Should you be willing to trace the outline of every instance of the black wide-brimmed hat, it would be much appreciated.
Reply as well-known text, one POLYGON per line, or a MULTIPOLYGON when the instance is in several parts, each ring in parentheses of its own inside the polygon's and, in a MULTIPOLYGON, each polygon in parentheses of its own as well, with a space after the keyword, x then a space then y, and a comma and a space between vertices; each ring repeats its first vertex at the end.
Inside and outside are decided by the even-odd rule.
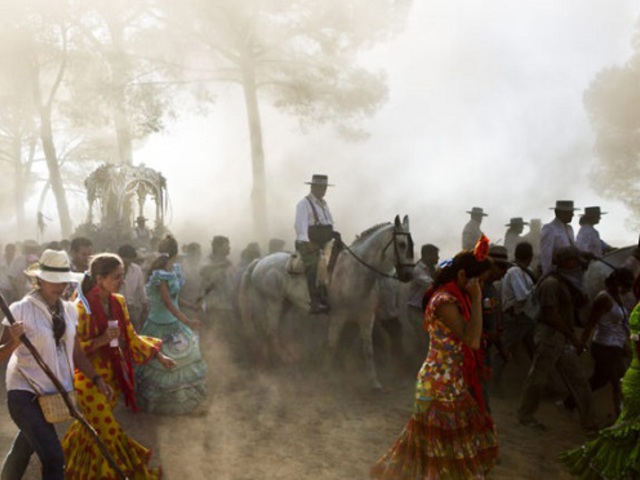
POLYGON ((327 175, 319 174, 313 174, 312 179, 310 182, 305 182, 306 184, 311 185, 318 185, 331 186, 335 186, 333 185, 328 183, 328 177, 327 175))
POLYGON ((605 214, 608 212, 602 212, 599 206, 592 206, 588 207, 585 207, 584 212, 582 216, 585 217, 597 217, 605 214))
POLYGON ((558 210, 563 211, 572 211, 579 210, 579 209, 574 207, 574 202, 571 200, 557 200, 556 202, 556 206, 554 207, 550 207, 550 209, 558 210))

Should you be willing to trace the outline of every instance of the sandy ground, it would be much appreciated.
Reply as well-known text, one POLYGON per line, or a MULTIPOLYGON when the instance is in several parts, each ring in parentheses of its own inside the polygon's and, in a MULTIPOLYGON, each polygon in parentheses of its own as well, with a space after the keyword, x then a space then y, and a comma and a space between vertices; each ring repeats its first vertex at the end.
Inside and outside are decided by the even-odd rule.
MULTIPOLYGON (((210 367, 208 403, 200 414, 175 417, 161 417, 118 409, 117 416, 128 433, 154 451, 152 463, 163 465, 164 478, 172 480, 208 479, 366 479, 370 465, 388 449, 411 413, 415 371, 400 372, 388 366, 382 369, 381 376, 386 389, 383 393, 371 393, 362 378, 360 361, 356 354, 351 355, 344 370, 338 373, 319 364, 320 353, 307 342, 291 342, 299 351, 303 360, 299 365, 272 369, 236 366, 215 340, 204 349, 210 367)), ((569 479, 557 460, 558 452, 579 444, 585 439, 576 416, 561 412, 549 398, 541 407, 537 417, 550 427, 547 432, 534 432, 517 424, 514 415, 517 405, 520 386, 528 365, 523 355, 519 355, 506 373, 507 395, 503 398, 492 398, 491 403, 500 438, 500 460, 488 479, 569 479)), ((4 406, 0 408, 0 452, 7 452, 16 430, 4 406)), ((596 394, 602 421, 611 413, 606 391, 596 394)), ((35 455, 25 479, 39 479, 39 465, 35 455)), ((60 425, 61 436, 66 426, 60 425)))

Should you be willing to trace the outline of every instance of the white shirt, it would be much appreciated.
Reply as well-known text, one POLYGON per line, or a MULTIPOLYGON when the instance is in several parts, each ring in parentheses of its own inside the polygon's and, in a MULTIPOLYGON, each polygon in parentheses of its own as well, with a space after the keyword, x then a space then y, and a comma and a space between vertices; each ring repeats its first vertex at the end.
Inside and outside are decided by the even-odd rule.
POLYGON ((542 274, 545 275, 552 270, 552 262, 554 252, 563 247, 574 245, 574 234, 571 225, 565 224, 556 217, 552 221, 542 227, 540 241, 540 262, 542 269, 542 274))
MULTIPOLYGON (((10 309, 16 321, 21 321, 24 325, 24 333, 34 346, 44 361, 67 391, 73 391, 73 356, 75 337, 78 318, 76 306, 72 302, 62 301, 66 329, 60 343, 60 347, 56 347, 53 331, 53 323, 49 310, 43 301, 33 294, 29 294, 19 301, 11 304, 10 309)), ((11 355, 7 366, 6 379, 6 390, 24 390, 38 394, 56 393, 57 389, 37 363, 32 355, 22 343, 11 355), (25 375, 31 380, 28 382, 25 375), (36 390, 32 384, 37 385, 36 390)), ((10 322, 5 318, 1 323, 7 327, 10 322)))
POLYGON ((591 252, 598 257, 602 257, 604 249, 612 248, 610 246, 600 239, 599 232, 591 225, 585 224, 580 227, 576 240, 576 247, 583 251, 591 252))
POLYGON ((145 289, 145 285, 146 281, 144 272, 140 266, 132 262, 128 267, 120 293, 124 296, 128 305, 134 305, 139 307, 147 305, 148 301, 145 289))
POLYGON ((520 313, 529 294, 533 288, 534 282, 530 275, 525 272, 521 267, 516 265, 509 268, 503 278, 501 296, 502 310, 505 311, 513 307, 515 308, 516 313, 520 313))
POLYGON ((299 201, 296 207, 296 214, 294 227, 296 232, 296 241, 305 242, 309 242, 308 233, 308 227, 315 224, 326 225, 333 225, 333 220, 328 205, 324 199, 318 199, 311 193, 299 201), (310 199, 313 204, 318 220, 317 222, 312 208, 309 201, 310 199))

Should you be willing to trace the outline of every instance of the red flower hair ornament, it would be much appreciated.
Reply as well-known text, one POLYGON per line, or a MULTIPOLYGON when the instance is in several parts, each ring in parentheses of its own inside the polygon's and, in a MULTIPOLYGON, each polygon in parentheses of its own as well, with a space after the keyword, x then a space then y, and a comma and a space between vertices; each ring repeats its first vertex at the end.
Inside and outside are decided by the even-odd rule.
POLYGON ((474 257, 477 261, 482 261, 486 259, 488 255, 489 251, 489 239, 483 234, 478 240, 475 246, 473 251, 474 257))

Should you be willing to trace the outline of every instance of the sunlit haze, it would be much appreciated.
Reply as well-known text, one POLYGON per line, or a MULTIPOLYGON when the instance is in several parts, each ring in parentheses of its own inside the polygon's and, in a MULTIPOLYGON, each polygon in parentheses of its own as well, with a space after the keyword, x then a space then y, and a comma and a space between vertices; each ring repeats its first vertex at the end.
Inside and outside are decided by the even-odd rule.
MULTIPOLYGON (((366 62, 387 72, 390 99, 364 126, 370 136, 360 142, 346 142, 327 127, 301 132, 297 122, 265 104, 261 105, 270 217, 268 234, 286 239, 288 248, 293 248, 293 220, 296 201, 308 192, 307 182, 313 173, 327 173, 334 186, 326 194, 338 227, 346 241, 373 224, 392 220, 395 214, 409 214, 416 244, 430 242, 440 246, 443 254, 453 254, 460 247, 460 233, 472 206, 482 206, 488 214, 482 228, 492 241, 502 240, 509 217, 539 218, 545 223, 553 217, 550 209, 557 199, 573 199, 577 207, 600 205, 605 212, 599 227, 603 239, 616 246, 636 243, 639 233, 625 226, 630 214, 619 202, 601 197, 592 187, 588 176, 594 161, 594 133, 583 103, 584 92, 598 71, 625 62, 629 55, 640 6, 631 3, 584 0, 521 2, 507 1, 481 2, 414 1, 404 31, 391 42, 366 53, 366 62)), ((193 239, 207 244, 215 233, 230 236, 234 255, 253 239, 250 197, 252 183, 249 136, 240 87, 223 85, 216 89, 217 101, 204 116, 185 110, 160 133, 152 136, 134 152, 134 164, 144 163, 166 175, 171 206, 168 226, 182 243, 193 239)), ((70 199, 75 218, 84 218, 86 205, 79 194, 70 199)), ((51 194, 43 213, 55 220, 55 203, 51 194)), ((59 233, 53 220, 44 239, 54 239, 59 233)), ((12 239, 5 229, 2 240, 12 239)), ((572 226, 579 228, 576 215, 572 226)))

